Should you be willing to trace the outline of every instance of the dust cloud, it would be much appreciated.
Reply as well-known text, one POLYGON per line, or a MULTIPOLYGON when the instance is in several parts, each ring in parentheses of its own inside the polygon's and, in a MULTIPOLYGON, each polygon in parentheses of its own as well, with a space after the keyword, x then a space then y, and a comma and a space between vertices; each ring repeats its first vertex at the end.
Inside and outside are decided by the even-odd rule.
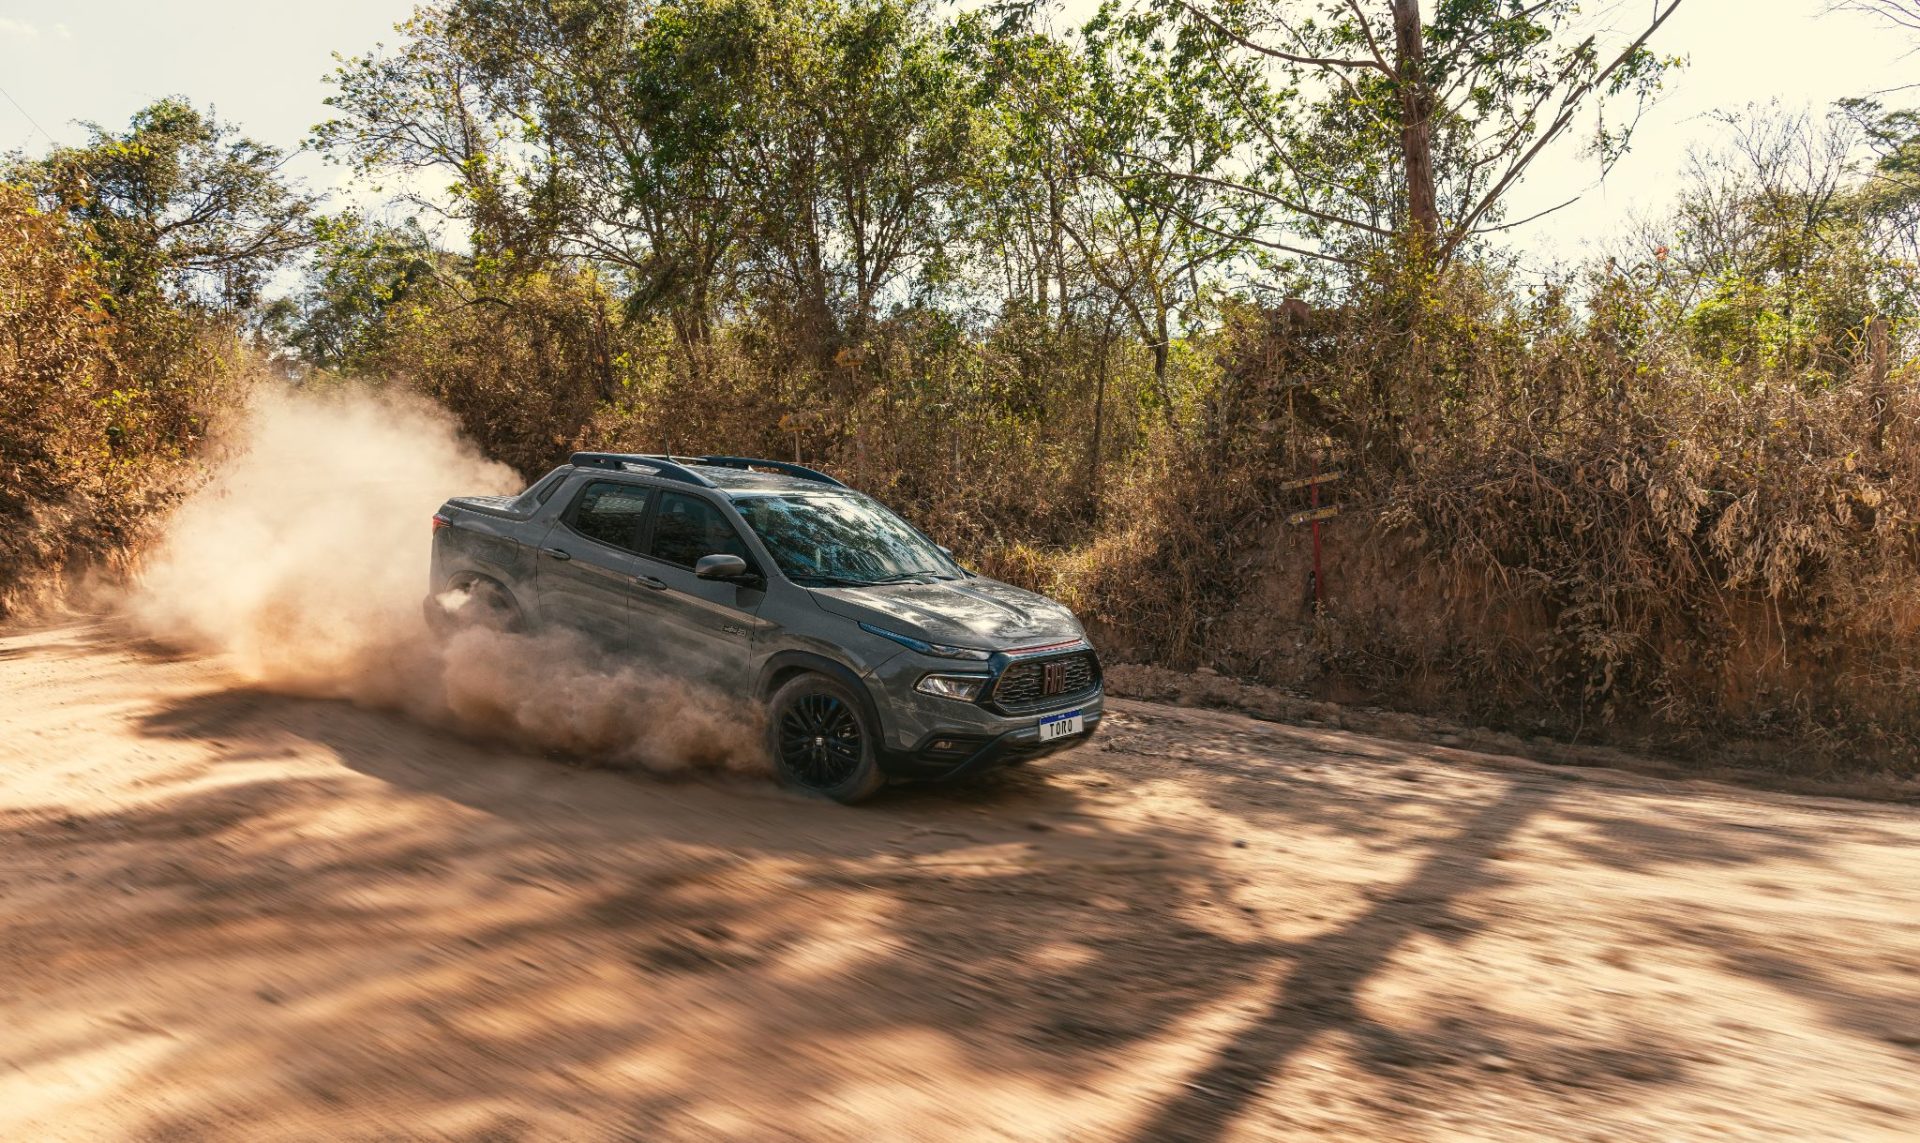
POLYGON ((476 455, 441 412, 419 400, 359 388, 316 393, 269 392, 259 396, 224 442, 213 477, 172 514, 125 603, 136 626, 163 643, 225 656, 242 676, 264 689, 391 709, 466 733, 662 773, 691 770, 753 771, 764 768, 757 711, 599 652, 586 639, 567 632, 514 633, 473 625, 441 639, 429 631, 422 608, 428 584, 431 515, 449 495, 513 493, 523 484, 510 469, 476 455))

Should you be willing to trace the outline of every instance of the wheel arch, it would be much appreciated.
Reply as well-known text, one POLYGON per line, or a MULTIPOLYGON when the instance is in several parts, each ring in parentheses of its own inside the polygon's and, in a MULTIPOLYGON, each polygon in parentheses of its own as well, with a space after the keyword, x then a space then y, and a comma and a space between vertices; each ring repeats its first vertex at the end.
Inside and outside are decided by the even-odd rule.
POLYGON ((876 748, 884 751, 886 727, 870 689, 858 673, 843 663, 813 652, 789 650, 773 654, 762 667, 754 688, 754 698, 761 703, 769 701, 780 686, 800 674, 815 673, 831 677, 844 684, 852 691, 867 718, 878 734, 876 748))
POLYGON ((519 624, 524 626, 530 622, 531 614, 514 590, 500 578, 473 569, 463 569, 448 576, 442 588, 428 596, 427 603, 431 607, 437 597, 447 592, 478 587, 485 587, 498 591, 506 601, 519 624))

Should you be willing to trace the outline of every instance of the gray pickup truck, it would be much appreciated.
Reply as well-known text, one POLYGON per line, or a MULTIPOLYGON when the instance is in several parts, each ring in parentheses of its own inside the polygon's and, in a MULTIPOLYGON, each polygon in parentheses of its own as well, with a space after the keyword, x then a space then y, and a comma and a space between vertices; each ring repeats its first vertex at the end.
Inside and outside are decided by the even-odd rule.
POLYGON ((581 630, 616 654, 766 705, 768 750, 783 782, 846 803, 869 797, 891 778, 945 779, 1029 759, 1085 741, 1103 717, 1100 660, 1072 612, 1054 600, 968 572, 945 550, 879 503, 810 468, 752 458, 579 453, 516 497, 455 497, 435 513, 428 617, 436 628, 481 621, 511 629, 560 624, 581 630))

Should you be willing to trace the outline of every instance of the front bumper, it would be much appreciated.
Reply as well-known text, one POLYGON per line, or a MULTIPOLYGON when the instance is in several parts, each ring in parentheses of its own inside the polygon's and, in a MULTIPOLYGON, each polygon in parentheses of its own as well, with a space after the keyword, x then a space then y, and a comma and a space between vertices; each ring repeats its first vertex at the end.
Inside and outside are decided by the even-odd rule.
POLYGON ((1058 695, 1012 712, 986 702, 968 702, 926 695, 914 687, 928 673, 972 673, 975 668, 998 676, 1013 656, 1001 652, 991 663, 963 664, 906 651, 877 665, 865 676, 882 729, 881 768, 894 777, 937 780, 963 776, 1012 762, 1041 757, 1089 740, 1103 716, 1104 691, 1096 671, 1093 685, 1082 692, 1058 695), (1041 745, 1037 726, 1043 717, 1079 710, 1087 726, 1084 733, 1041 745))
POLYGON ((1094 736, 1102 720, 1101 695, 1073 709, 1080 709, 1085 725, 1083 733, 1045 743, 1039 742, 1038 715, 1019 727, 984 736, 976 730, 937 730, 929 732, 910 748, 883 751, 880 767, 892 777, 925 780, 945 780, 963 777, 1006 765, 1037 759, 1085 743, 1094 736))

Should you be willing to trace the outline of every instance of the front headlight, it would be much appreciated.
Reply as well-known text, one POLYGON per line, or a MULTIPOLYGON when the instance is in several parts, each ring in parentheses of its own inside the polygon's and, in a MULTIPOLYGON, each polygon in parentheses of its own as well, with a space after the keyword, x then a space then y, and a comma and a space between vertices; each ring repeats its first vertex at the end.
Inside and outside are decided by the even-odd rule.
POLYGON ((861 621, 859 627, 870 633, 890 640, 930 656, 953 659, 984 661, 990 659, 992 653, 980 649, 933 643, 878 627, 861 621))
POLYGON ((968 702, 975 701, 989 681, 989 676, 930 674, 920 680, 915 689, 921 693, 939 697, 968 702))

